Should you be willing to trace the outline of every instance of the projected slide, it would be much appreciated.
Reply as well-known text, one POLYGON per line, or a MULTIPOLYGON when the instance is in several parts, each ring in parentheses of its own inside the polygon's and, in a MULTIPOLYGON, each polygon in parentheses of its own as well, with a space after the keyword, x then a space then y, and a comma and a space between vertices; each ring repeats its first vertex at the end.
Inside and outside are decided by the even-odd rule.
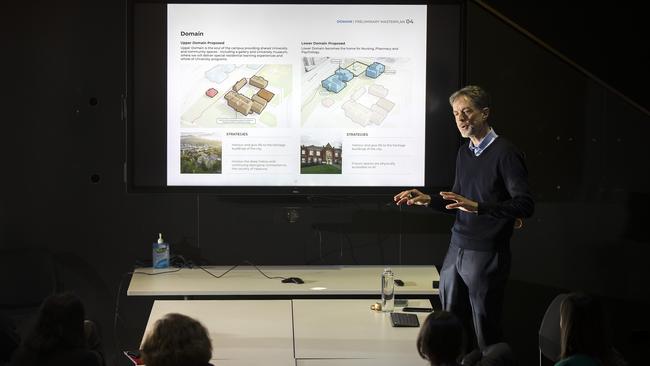
POLYGON ((167 185, 176 186, 419 186, 424 184, 426 53, 426 5, 212 4, 167 4, 167 185))

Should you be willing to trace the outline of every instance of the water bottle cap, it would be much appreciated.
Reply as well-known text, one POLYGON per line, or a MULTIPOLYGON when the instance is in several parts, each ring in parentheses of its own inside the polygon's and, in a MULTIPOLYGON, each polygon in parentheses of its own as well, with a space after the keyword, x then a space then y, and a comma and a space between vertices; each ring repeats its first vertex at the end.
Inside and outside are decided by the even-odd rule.
POLYGON ((384 272, 392 272, 391 267, 385 267, 384 270, 384 272))
POLYGON ((162 237, 162 235, 163 234, 159 233, 159 237, 157 241, 157 243, 164 243, 164 241, 162 237))

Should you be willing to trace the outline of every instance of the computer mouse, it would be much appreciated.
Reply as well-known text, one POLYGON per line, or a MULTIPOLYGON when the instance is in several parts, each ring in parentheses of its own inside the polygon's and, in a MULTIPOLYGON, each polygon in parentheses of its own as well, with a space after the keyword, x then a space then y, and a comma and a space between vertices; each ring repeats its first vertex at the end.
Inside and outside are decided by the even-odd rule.
POLYGON ((304 282, 301 278, 295 277, 288 277, 290 278, 286 278, 281 281, 283 283, 288 283, 303 284, 304 282))
POLYGON ((397 286, 404 286, 404 282, 403 281, 399 279, 395 279, 394 282, 397 286))

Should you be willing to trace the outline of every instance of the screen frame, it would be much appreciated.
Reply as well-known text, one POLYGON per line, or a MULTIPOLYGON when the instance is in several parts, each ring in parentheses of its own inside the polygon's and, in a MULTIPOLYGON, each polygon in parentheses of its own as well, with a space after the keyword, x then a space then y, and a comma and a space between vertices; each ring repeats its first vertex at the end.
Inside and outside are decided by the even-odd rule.
MULTIPOLYGON (((124 177, 127 193, 204 193, 219 196, 383 196, 400 191, 401 187, 391 186, 230 186, 167 186, 165 169, 162 173, 164 180, 163 184, 148 184, 138 183, 137 174, 152 174, 146 168, 138 167, 136 161, 137 144, 136 137, 138 125, 135 116, 137 114, 134 85, 135 71, 134 59, 135 29, 135 7, 139 4, 163 7, 164 16, 160 19, 162 34, 162 48, 163 56, 167 53, 166 5, 179 3, 198 4, 232 4, 232 1, 173 1, 127 0, 127 20, 125 56, 126 68, 126 89, 122 98, 122 116, 125 126, 126 148, 126 159, 124 163, 124 177)), ((462 141, 453 122, 453 117, 444 96, 438 96, 442 109, 446 109, 447 117, 444 124, 436 129, 430 127, 431 112, 425 110, 425 184, 421 186, 404 187, 431 191, 450 187, 453 183, 453 170, 442 173, 447 178, 439 178, 436 166, 430 157, 435 155, 433 145, 436 141, 435 135, 441 128, 450 147, 445 147, 445 152, 454 155, 437 157, 446 161, 443 165, 454 165, 456 152, 462 141)), ((383 5, 410 4, 427 5, 427 61, 431 56, 433 51, 431 45, 432 39, 429 35, 431 31, 431 15, 437 5, 450 5, 456 7, 458 12, 457 53, 458 64, 455 77, 457 81, 450 93, 464 85, 466 71, 465 2, 460 0, 436 1, 378 1, 355 1, 355 5, 383 5)), ((345 5, 350 3, 342 1, 309 1, 305 2, 289 1, 263 2, 263 4, 320 4, 345 5)), ((423 108, 430 108, 430 87, 434 82, 429 62, 427 62, 426 77, 426 104, 423 108)), ((167 89, 166 74, 167 65, 166 57, 162 57, 163 82, 160 86, 166 100, 167 89)), ((160 137, 165 145, 165 151, 161 159, 166 160, 166 107, 161 107, 164 114, 164 136, 160 137)), ((242 4, 262 4, 259 2, 243 2, 242 4)))

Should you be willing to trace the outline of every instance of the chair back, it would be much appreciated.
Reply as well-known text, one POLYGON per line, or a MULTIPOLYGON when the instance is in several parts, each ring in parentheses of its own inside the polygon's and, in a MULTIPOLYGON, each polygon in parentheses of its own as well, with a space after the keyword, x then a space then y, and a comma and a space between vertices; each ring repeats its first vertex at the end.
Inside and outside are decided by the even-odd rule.
POLYGON ((542 320, 539 332, 539 347, 540 351, 545 357, 554 362, 560 361, 559 360, 561 350, 560 331, 560 306, 567 294, 558 294, 553 300, 548 307, 542 320))

